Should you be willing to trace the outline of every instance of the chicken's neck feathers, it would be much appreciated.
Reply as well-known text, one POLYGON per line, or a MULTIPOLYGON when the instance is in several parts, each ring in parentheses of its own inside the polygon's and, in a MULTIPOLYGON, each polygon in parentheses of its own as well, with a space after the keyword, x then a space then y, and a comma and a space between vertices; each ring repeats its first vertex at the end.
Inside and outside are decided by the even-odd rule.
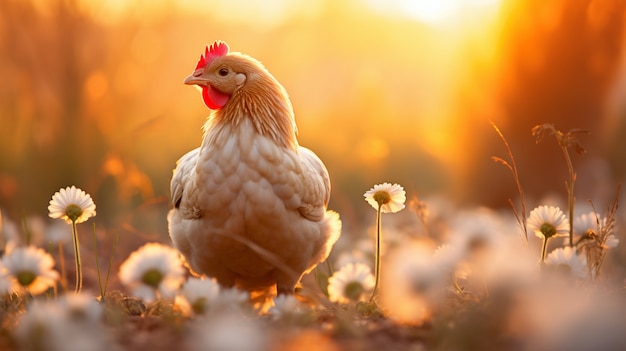
POLYGON ((248 81, 245 86, 237 90, 231 97, 229 101, 223 108, 213 111, 204 128, 206 134, 211 129, 223 124, 240 125, 243 119, 247 119, 251 121, 257 133, 265 136, 275 141, 279 145, 294 150, 298 147, 296 136, 297 132, 292 105, 284 88, 270 74, 266 73, 252 77, 248 77, 248 81))

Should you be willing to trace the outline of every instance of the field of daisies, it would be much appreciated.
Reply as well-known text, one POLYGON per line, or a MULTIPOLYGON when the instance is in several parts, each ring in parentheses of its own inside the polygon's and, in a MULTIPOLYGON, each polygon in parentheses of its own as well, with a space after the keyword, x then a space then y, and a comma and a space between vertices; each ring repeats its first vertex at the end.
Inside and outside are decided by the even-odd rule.
POLYGON ((385 182, 364 190, 364 198, 372 208, 369 232, 342 236, 328 259, 305 277, 294 296, 280 296, 271 301, 259 301, 244 291, 223 287, 210 278, 190 276, 173 246, 147 241, 125 258, 115 253, 119 238, 115 237, 105 251, 92 219, 97 213, 97 205, 89 194, 72 184, 51 195, 48 210, 56 225, 41 227, 22 219, 0 217, 3 248, 0 264, 0 350, 221 350, 236 351, 303 350, 621 350, 626 343, 626 295, 621 244, 623 213, 619 209, 620 185, 615 183, 615 199, 607 204, 576 200, 576 174, 569 153, 585 151, 575 137, 580 131, 561 132, 548 123, 532 130, 537 140, 555 138, 565 158, 569 176, 563 196, 537 204, 526 203, 514 156, 504 136, 495 128, 509 153, 493 159, 508 170, 518 189, 509 209, 461 208, 442 197, 419 198, 416 194, 406 194, 402 185, 385 182))

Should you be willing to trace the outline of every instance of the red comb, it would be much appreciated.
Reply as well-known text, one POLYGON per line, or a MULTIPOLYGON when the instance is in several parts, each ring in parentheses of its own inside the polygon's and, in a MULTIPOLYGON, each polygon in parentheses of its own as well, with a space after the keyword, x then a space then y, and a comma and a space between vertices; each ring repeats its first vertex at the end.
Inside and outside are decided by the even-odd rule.
POLYGON ((227 55, 229 51, 228 45, 224 41, 218 40, 205 48, 205 54, 201 55, 199 60, 196 66, 195 70, 203 68, 215 59, 215 58, 227 55))

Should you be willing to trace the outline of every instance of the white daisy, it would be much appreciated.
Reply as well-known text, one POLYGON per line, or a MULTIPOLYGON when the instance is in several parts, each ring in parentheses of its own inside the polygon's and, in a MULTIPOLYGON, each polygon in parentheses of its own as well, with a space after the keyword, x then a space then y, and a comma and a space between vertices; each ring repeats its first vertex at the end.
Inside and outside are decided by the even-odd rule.
POLYGON ((133 290, 133 295, 142 298, 148 302, 155 300, 159 296, 166 298, 170 298, 174 297, 177 290, 184 281, 184 270, 177 250, 168 246, 157 243, 148 243, 132 253, 120 267, 119 276, 121 282, 133 290))
POLYGON ((215 302, 219 295, 220 291, 220 287, 215 279, 208 279, 192 278, 194 277, 188 279, 182 287, 181 292, 183 297, 191 310, 197 314, 204 314, 209 307, 215 302))
POLYGON ((598 220, 601 226, 607 220, 604 218, 598 218, 595 212, 592 211, 578 216, 574 219, 574 233, 578 235, 586 235, 589 231, 598 232, 598 220))
POLYGON ((527 229, 533 231, 538 238, 549 238, 556 235, 567 234, 569 233, 569 224, 565 215, 558 207, 552 206, 547 206, 540 206, 531 211, 529 218, 527 220, 527 229))
POLYGON ((591 233, 595 233, 594 238, 599 241, 604 249, 615 248, 619 243, 619 239, 612 233, 601 234, 602 230, 600 230, 606 226, 607 221, 606 217, 598 218, 597 214, 593 211, 581 215, 575 218, 574 225, 576 237, 574 240, 575 244, 581 236, 587 236, 586 239, 593 239, 588 235, 591 233))
POLYGON ((0 296, 10 293, 13 289, 13 282, 9 274, 6 269, 2 266, 1 261, 0 262, 0 296))
POLYGON ((450 267, 450 260, 445 253, 440 250, 436 257, 431 248, 419 242, 417 243, 409 243, 391 252, 389 256, 382 280, 381 295, 381 304, 385 312, 390 319, 402 324, 420 325, 430 318, 433 308, 445 300, 445 292, 450 285, 454 267, 450 267))
POLYGON ((109 333, 104 332, 106 327, 101 321, 100 317, 101 307, 95 300, 84 295, 79 294, 71 296, 64 296, 59 301, 49 300, 44 301, 36 300, 27 306, 27 311, 21 316, 14 333, 20 349, 29 350, 77 351, 86 350, 102 351, 111 349, 112 342, 109 338, 109 333))
POLYGON ((223 313, 225 314, 216 315, 211 318, 199 318, 191 325, 189 337, 184 340, 189 351, 204 351, 208 350, 225 351, 266 351, 270 350, 268 335, 268 330, 264 329, 257 319, 250 318, 246 318, 240 313, 223 313))
POLYGON ((404 209, 405 205, 404 204, 406 200, 406 194, 402 186, 398 184, 382 183, 384 184, 378 184, 369 190, 364 194, 365 200, 377 211, 380 205, 381 212, 386 213, 394 213, 404 209))
POLYGON ((450 222, 449 240, 452 247, 459 250, 461 257, 468 259, 485 253, 491 251, 499 250, 504 246, 511 244, 507 238, 511 236, 509 232, 511 227, 511 223, 507 221, 500 215, 492 210, 485 208, 479 208, 477 209, 460 211, 450 222))
POLYGON ((534 259, 526 250, 519 250, 519 237, 515 234, 516 226, 513 216, 484 208, 460 210, 457 215, 449 220, 448 243, 437 249, 433 257, 442 267, 447 266, 454 270, 454 274, 460 286, 469 291, 478 292, 483 291, 487 285, 492 287, 512 284, 512 275, 516 284, 532 279, 536 266, 534 259))
POLYGON ((37 295, 43 293, 49 288, 54 286, 60 275, 53 269, 55 263, 53 258, 42 249, 30 246, 28 247, 22 247, 14 249, 2 258, 2 264, 5 268, 13 281, 18 290, 25 290, 29 292, 33 295, 37 295))
POLYGON ((77 294, 65 294, 58 300, 59 304, 68 314, 70 318, 77 322, 91 322, 96 323, 100 321, 103 313, 103 305, 97 301, 94 297, 83 293, 79 293, 77 294))
POLYGON ((330 301, 336 302, 342 304, 359 301, 369 292, 374 288, 375 283, 375 279, 371 272, 371 269, 366 265, 358 263, 354 264, 351 263, 344 266, 330 277, 328 281, 328 292, 330 301))
POLYGON ((545 262, 547 267, 567 276, 570 276, 581 279, 585 279, 588 273, 587 260, 584 255, 577 255, 574 249, 567 245, 566 247, 555 249, 548 255, 545 262))
POLYGON ((87 219, 96 215, 96 207, 90 195, 73 185, 72 187, 63 188, 54 194, 48 208, 50 218, 60 218, 64 220, 70 225, 72 222, 79 223, 86 221, 87 219))
POLYGON ((301 316, 305 313, 304 305, 293 295, 280 295, 274 299, 274 305, 268 310, 274 320, 290 321, 301 316))
POLYGON ((21 315, 13 334, 21 349, 32 350, 62 350, 59 338, 59 334, 63 334, 67 335, 67 323, 64 311, 59 304, 50 301, 34 300, 33 303, 28 305, 25 313, 21 315))

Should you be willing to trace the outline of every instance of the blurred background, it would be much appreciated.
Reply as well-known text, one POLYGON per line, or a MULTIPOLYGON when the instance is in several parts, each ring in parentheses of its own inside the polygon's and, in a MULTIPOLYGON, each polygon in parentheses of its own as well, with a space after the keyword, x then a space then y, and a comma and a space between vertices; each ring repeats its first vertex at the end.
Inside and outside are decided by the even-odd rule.
POLYGON ((510 142, 530 206, 552 192, 564 197, 567 168, 554 138, 547 138, 537 146, 530 132, 534 124, 553 123, 562 131, 582 127, 592 134, 579 136, 589 154, 572 158, 578 173, 576 196, 583 201, 592 198, 602 210, 626 175, 626 149, 620 143, 625 136, 626 59, 623 54, 626 4, 623 0, 299 0, 268 0, 261 2, 238 0, 3 0, 0 5, 0 207, 4 216, 17 222, 28 216, 47 216, 47 203, 60 187, 75 185, 92 195, 96 204, 98 229, 127 234, 139 243, 147 240, 168 241, 165 215, 169 206, 169 182, 176 160, 201 142, 201 127, 208 113, 197 90, 181 83, 193 69, 205 45, 222 38, 232 48, 260 59, 290 93, 298 121, 300 144, 313 149, 325 161, 334 183, 330 208, 340 211, 347 229, 370 224, 375 216, 361 195, 377 182, 398 182, 407 188, 408 196, 441 194, 465 205, 507 206, 507 198, 518 198, 513 179, 506 168, 491 161, 492 156, 506 157, 506 150, 489 122, 496 123, 510 142))

